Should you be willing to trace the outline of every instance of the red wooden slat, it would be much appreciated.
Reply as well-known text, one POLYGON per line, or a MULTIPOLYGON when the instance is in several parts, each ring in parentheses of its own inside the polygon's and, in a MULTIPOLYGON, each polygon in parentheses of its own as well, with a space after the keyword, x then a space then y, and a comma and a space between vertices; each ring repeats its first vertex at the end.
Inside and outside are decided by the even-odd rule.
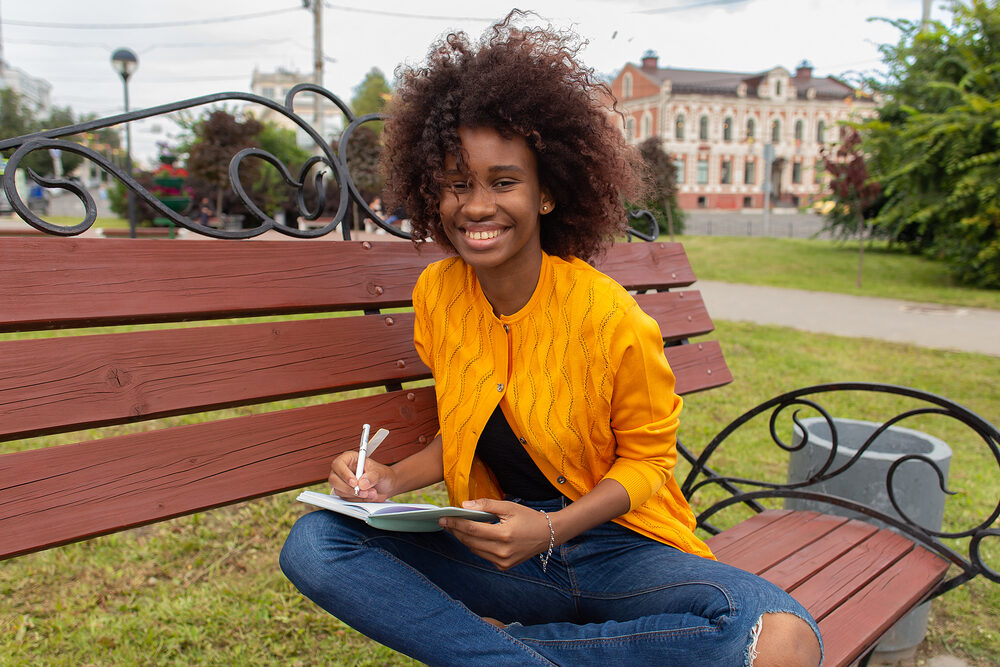
MULTIPOLYGON (((0 437, 34 435, 312 394, 332 390, 426 377, 429 370, 419 361, 412 344, 413 313, 197 328, 1 342, 0 351, 7 373, 0 376, 0 437)), ((711 324, 701 300, 689 292, 643 295, 643 301, 668 337, 692 336, 711 324)), ((678 378, 678 392, 684 393, 726 382, 728 376, 718 347, 699 345, 669 348, 667 352, 678 378)))
POLYGON ((714 552, 719 560, 756 574, 763 572, 780 561, 797 561, 799 552, 840 525, 846 522, 846 518, 824 516, 813 512, 795 512, 780 521, 772 523, 744 539, 714 552))
POLYGON ((657 320, 664 339, 670 341, 707 334, 715 329, 700 293, 696 291, 681 291, 679 292, 662 292, 636 295, 636 301, 645 313, 657 320))
POLYGON ((727 366, 718 341, 700 341, 692 344, 669 347, 664 350, 669 364, 676 377, 676 392, 681 395, 725 385, 734 379, 727 366))
POLYGON ((846 667, 864 655, 892 625, 924 598, 943 579, 948 567, 948 562, 922 547, 917 546, 853 596, 850 600, 819 621, 825 647, 824 665, 835 667, 846 667))
POLYGON ((914 548, 913 542, 891 531, 882 530, 832 562, 790 592, 808 609, 815 619, 820 620, 893 564, 914 548))
POLYGON ((714 536, 708 538, 706 542, 714 554, 727 549, 732 544, 736 544, 764 527, 793 514, 791 510, 765 510, 714 536))
POLYGON ((876 526, 857 520, 849 520, 810 544, 797 551, 794 557, 782 560, 761 573, 765 578, 785 590, 792 590, 818 571, 867 539, 878 530, 876 526))
MULTIPOLYGON (((132 322, 170 321, 246 315, 402 306, 410 303, 413 284, 426 264, 446 256, 436 246, 427 243, 418 253, 410 243, 311 242, 263 241, 244 243, 197 240, 169 243, 149 239, 0 238, 0 332, 132 322)), ((688 285, 695 279, 680 244, 633 244, 613 246, 599 267, 630 289, 688 285)))
POLYGON ((429 371, 418 358, 412 342, 413 314, 405 313, 388 316, 379 315, 156 331, 0 342, 0 357, 5 372, 0 375, 0 436, 38 435, 52 432, 232 406, 429 376, 429 371))
POLYGON ((395 392, 316 406, 166 429, 90 442, 8 454, 0 457, 0 559, 118 530, 310 484, 327 478, 331 457, 340 452, 358 446, 360 418, 392 432, 374 456, 384 462, 395 461, 421 448, 418 437, 432 438, 437 428, 432 388, 395 392))
POLYGON ((597 268, 630 290, 662 289, 688 286, 695 282, 696 278, 681 243, 669 243, 665 242, 645 243, 617 243, 601 258, 594 264, 597 268))

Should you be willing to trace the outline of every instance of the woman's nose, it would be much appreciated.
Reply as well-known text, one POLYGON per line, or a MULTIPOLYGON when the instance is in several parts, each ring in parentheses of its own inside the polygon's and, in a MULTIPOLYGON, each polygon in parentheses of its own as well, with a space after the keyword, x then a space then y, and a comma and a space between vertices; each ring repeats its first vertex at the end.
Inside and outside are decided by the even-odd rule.
POLYGON ((496 203, 495 194, 486 187, 479 183, 473 182, 471 185, 463 203, 463 211, 468 218, 474 220, 478 220, 490 217, 496 212, 496 203))

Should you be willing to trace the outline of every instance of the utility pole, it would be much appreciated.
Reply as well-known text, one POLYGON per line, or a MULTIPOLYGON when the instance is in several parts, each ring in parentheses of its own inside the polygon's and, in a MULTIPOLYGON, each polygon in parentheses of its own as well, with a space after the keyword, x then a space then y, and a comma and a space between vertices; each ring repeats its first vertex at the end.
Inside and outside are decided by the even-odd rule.
MULTIPOLYGON (((318 86, 323 86, 323 70, 324 66, 322 32, 322 12, 323 0, 311 0, 312 4, 314 24, 314 83, 318 86)), ((322 97, 314 92, 314 126, 318 134, 325 139, 322 111, 322 97)))
POLYGON ((922 10, 921 31, 926 30, 929 24, 932 5, 932 0, 922 0, 922 10))

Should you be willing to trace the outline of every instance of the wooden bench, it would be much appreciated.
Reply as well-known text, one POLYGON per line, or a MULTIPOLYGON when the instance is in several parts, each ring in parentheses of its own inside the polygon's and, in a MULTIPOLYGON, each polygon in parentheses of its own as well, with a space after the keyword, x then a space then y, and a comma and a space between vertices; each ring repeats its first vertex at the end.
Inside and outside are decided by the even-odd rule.
MULTIPOLYGON (((0 342, 0 442, 123 424, 135 432, 0 455, 0 559, 11 557, 320 482, 326 478, 331 457, 356 446, 361 419, 393 431, 374 458, 389 464, 421 448, 436 432, 434 393, 412 343, 411 290, 424 265, 443 256, 435 247, 388 241, 192 240, 33 238, 0 238, 0 332, 16 335, 0 342), (239 406, 266 406, 256 415, 220 417, 209 412, 239 406), (313 396, 325 399, 307 407, 285 407, 274 402, 313 396), (158 420, 188 414, 192 424, 165 426, 158 420), (62 329, 59 337, 33 334, 62 329)), ((998 430, 946 400, 909 389, 855 383, 807 388, 777 397, 740 417, 704 448, 679 448, 691 467, 683 485, 719 558, 773 580, 810 608, 826 638, 827 665, 849 665, 865 658, 885 630, 919 603, 980 575, 1000 581, 979 559, 978 542, 1000 532, 991 528, 999 512, 962 536, 972 539, 968 558, 959 555, 927 529, 794 484, 759 482, 721 474, 709 463, 730 435, 759 415, 776 414, 825 390, 866 391, 920 400, 967 425, 996 453, 1000 444, 998 430), (780 498, 818 499, 875 516, 896 530, 885 530, 846 517, 780 509, 780 498), (735 507, 755 515, 721 532, 718 517, 735 507), (945 580, 949 564, 960 572, 945 580)), ((708 390, 733 381, 717 341, 694 339, 714 329, 699 292, 687 289, 696 279, 680 244, 618 243, 598 266, 636 294, 641 307, 659 322, 679 394, 708 390)), ((51 136, 0 141, 0 149, 19 146, 18 153, 53 145, 51 136)), ((249 237, 263 230, 211 231, 178 218, 178 225, 196 233, 249 237)), ((285 231, 289 236, 320 236, 342 220, 348 198, 345 193, 337 216, 325 230, 285 231)), ((348 180, 340 185, 359 206, 365 206, 348 180)), ((65 235, 25 215, 39 229, 65 235)))

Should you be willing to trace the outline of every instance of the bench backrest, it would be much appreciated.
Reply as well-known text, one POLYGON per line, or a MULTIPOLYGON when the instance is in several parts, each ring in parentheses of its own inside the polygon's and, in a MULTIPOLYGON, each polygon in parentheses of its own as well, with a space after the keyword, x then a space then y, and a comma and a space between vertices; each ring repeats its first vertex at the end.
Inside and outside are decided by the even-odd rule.
MULTIPOLYGON (((434 398, 427 369, 412 348, 411 290, 424 265, 444 256, 435 246, 417 250, 408 242, 156 240, 0 238, 0 424, 0 470, 0 559, 322 481, 335 454, 357 446, 361 420, 393 431, 375 458, 393 462, 415 451, 437 431, 434 398), (51 434, 60 434, 72 444, 51 445, 51 434), (290 400, 313 396, 308 405, 290 400), (229 318, 260 318, 232 323, 229 318)), ((598 266, 632 291, 657 290, 636 296, 644 310, 659 322, 681 394, 725 384, 732 379, 717 342, 688 343, 689 338, 710 332, 714 326, 697 291, 672 291, 696 280, 681 245, 671 243, 621 243, 612 248, 598 266)))

